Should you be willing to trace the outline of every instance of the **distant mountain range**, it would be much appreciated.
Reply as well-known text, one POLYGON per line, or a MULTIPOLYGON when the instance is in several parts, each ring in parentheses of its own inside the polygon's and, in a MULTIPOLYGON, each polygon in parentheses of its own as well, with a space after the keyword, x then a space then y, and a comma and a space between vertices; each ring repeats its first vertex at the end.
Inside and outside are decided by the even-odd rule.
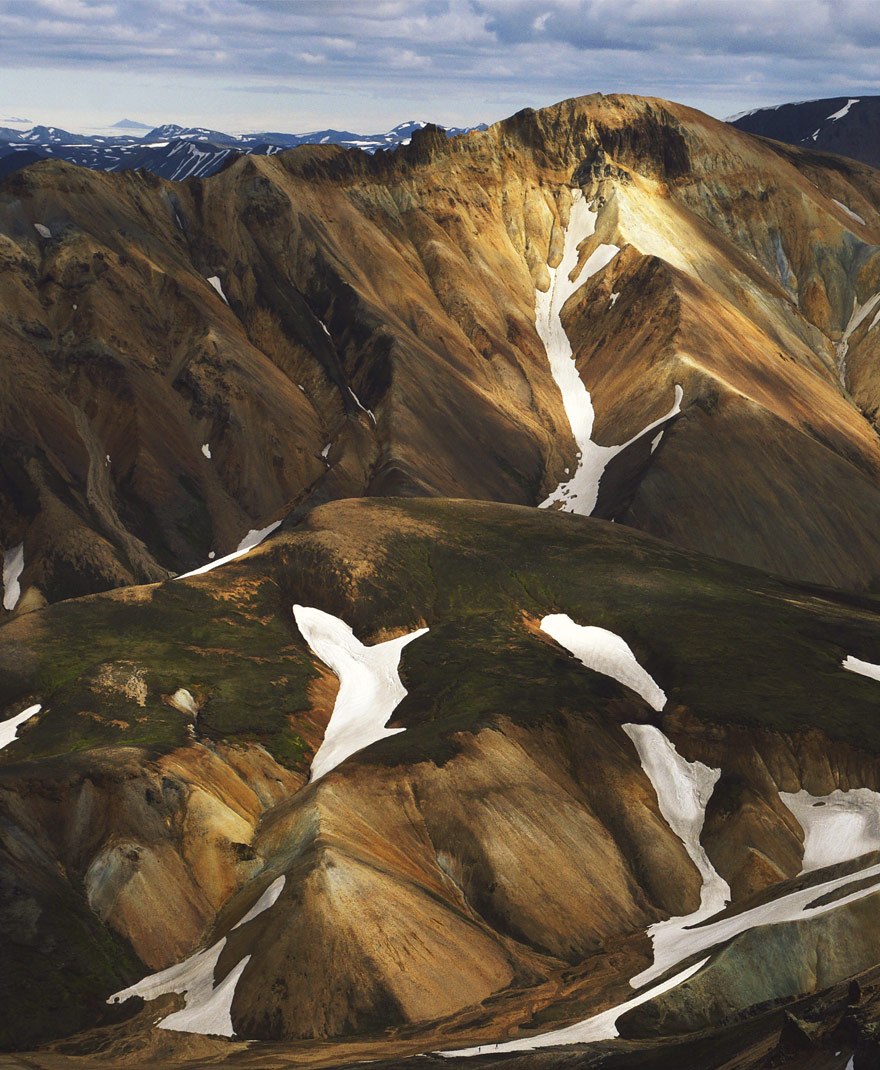
MULTIPOLYGON (((331 144, 360 149, 369 153, 409 143, 413 132, 426 126, 425 121, 407 121, 384 133, 365 135, 331 128, 303 133, 261 132, 233 135, 212 129, 165 124, 154 128, 124 118, 111 127, 120 131, 119 135, 89 135, 75 134, 54 126, 36 126, 23 130, 0 125, 0 177, 43 158, 58 158, 96 170, 117 171, 142 168, 167 179, 178 180, 215 174, 234 153, 269 155, 303 144, 331 144)), ((477 127, 450 127, 446 132, 450 137, 476 129, 485 129, 485 123, 477 127)))
POLYGON ((864 96, 857 98, 849 96, 798 102, 763 108, 732 116, 726 121, 747 132, 812 149, 843 155, 880 168, 880 96, 864 96))

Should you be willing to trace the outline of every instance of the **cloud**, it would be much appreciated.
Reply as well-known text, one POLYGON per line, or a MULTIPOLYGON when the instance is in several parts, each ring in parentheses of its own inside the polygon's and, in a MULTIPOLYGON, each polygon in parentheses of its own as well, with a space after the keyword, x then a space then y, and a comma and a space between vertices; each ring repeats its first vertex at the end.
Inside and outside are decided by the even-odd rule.
POLYGON ((719 112, 811 96, 880 91, 880 21, 875 0, 777 0, 345 0, 142 0, 136 3, 111 0, 0 0, 0 68, 22 71, 23 83, 40 73, 54 75, 63 94, 63 72, 118 71, 121 85, 136 76, 200 79, 222 94, 231 84, 283 89, 292 80, 304 90, 374 100, 385 110, 420 93, 425 113, 465 99, 483 107, 483 119, 499 118, 511 104, 539 106, 567 96, 595 91, 658 94, 719 112))

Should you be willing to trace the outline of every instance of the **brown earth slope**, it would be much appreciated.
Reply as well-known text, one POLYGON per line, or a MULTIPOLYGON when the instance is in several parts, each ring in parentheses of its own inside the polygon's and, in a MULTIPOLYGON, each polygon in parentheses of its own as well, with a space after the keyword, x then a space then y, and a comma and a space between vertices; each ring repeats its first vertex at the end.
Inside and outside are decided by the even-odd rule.
MULTIPOLYGON (((5 885, 0 917, 8 1046, 94 1025, 108 994, 225 936, 214 979, 242 967, 230 1013, 239 1036, 279 1041, 345 1037, 368 1052, 396 1027, 402 1052, 501 1038, 519 1026, 540 1032, 629 997, 628 978, 652 962, 645 926, 696 909, 702 882, 666 819, 621 722, 656 723, 686 758, 721 770, 702 840, 740 909, 781 888, 800 871, 803 832, 777 793, 880 787, 877 683, 842 669, 845 655, 878 660, 880 616, 874 599, 830 594, 692 554, 602 520, 489 503, 366 499, 329 503, 243 559, 201 577, 72 600, 15 617, 0 629, 0 718, 39 701, 42 708, 0 753, 0 846, 5 885), (294 601, 337 614, 369 645, 424 625, 430 630, 406 648, 401 668, 408 693, 391 723, 405 730, 354 755, 314 784, 305 781, 334 702, 333 680, 293 623, 294 601), (535 625, 553 611, 621 634, 668 694, 666 709, 658 715, 627 687, 582 665, 535 625), (270 909, 233 928, 280 876, 284 885, 270 909)), ((787 972, 775 973, 731 952, 701 978, 702 1006, 740 1014, 753 1003, 798 996, 854 972, 845 944, 810 981, 817 929, 784 934, 787 972)), ((703 1021, 686 1000, 692 984, 642 1030, 703 1021)), ((129 1052, 151 1042, 156 1015, 173 1009, 164 1005, 126 1033, 129 1052)), ((861 901, 855 919, 876 916, 877 896, 861 901)), ((782 932, 762 929, 765 949, 782 932)))
POLYGON ((309 146, 271 157, 243 157, 209 180, 172 184, 143 173, 101 174, 50 161, 23 170, 0 184, 0 549, 24 548, 18 609, 121 584, 159 579, 234 549, 247 530, 338 496, 392 494, 467 497, 536 505, 575 463, 575 445, 535 322, 535 294, 561 255, 573 188, 580 187, 600 215, 581 260, 601 241, 623 250, 572 297, 562 316, 596 411, 595 440, 621 443, 668 410, 675 383, 683 387, 683 411, 654 453, 644 438, 616 457, 606 472, 596 511, 679 543, 798 577, 851 588, 880 584, 880 452, 873 424, 879 404, 875 313, 853 318, 880 290, 880 177, 868 167, 794 150, 783 152, 693 110, 651 99, 592 96, 516 117, 452 141, 429 129, 392 154, 309 146))

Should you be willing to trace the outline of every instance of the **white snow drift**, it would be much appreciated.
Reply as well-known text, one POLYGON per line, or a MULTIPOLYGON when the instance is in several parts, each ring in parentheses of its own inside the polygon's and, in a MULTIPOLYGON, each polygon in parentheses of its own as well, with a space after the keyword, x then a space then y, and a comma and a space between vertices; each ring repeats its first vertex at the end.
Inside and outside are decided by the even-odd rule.
POLYGON ((709 959, 704 959, 670 978, 661 984, 649 989, 625 1002, 595 1015, 581 1022, 542 1035, 496 1044, 487 1044, 467 1049, 445 1051, 438 1053, 447 1057, 465 1057, 571 1044, 585 1043, 615 1039, 619 1034, 615 1023, 624 1013, 679 986, 699 971, 709 959))
MULTIPOLYGON (((146 977, 139 982, 110 996, 107 1003, 120 1003, 133 996, 141 996, 146 1002, 166 993, 177 993, 185 996, 185 1007, 160 1021, 158 1027, 166 1030, 225 1036, 234 1036, 234 1029, 231 1018, 231 1008, 237 984, 251 956, 245 955, 218 985, 214 985, 214 971, 228 939, 223 937, 209 948, 197 952, 182 962, 146 977)), ((254 906, 232 929, 237 929, 274 905, 284 886, 285 877, 281 876, 269 886, 254 906)))
POLYGON ((241 541, 235 551, 187 573, 181 575, 175 578, 181 579, 203 574, 243 556, 261 543, 281 525, 281 519, 262 529, 251 529, 241 541))
POLYGON ((566 614, 550 614, 541 619, 540 627, 558 643, 567 649, 587 667, 610 677, 635 691, 656 710, 661 710, 666 703, 666 696, 653 679, 641 666, 627 643, 612 631, 599 627, 578 625, 566 614))
POLYGON ((656 793, 661 814, 673 832, 678 836, 702 878, 700 907, 689 915, 670 918, 650 926, 647 931, 653 942, 654 965, 631 980, 634 988, 658 978, 676 963, 688 956, 679 950, 686 945, 688 928, 723 910, 731 897, 728 884, 715 870, 700 841, 707 805, 721 772, 698 761, 689 762, 680 755, 670 740, 658 729, 650 725, 629 723, 621 726, 636 747, 642 766, 656 793))
POLYGON ((602 243, 592 252, 574 278, 569 278, 577 267, 579 246, 594 233, 598 213, 591 211, 579 190, 573 190, 569 224, 565 232, 563 257, 557 268, 549 269, 550 287, 546 292, 536 291, 536 330, 546 350, 553 377, 559 387, 573 436, 579 451, 578 463, 573 477, 559 486, 541 504, 542 509, 557 504, 564 511, 590 516, 596 505, 600 480, 610 460, 637 439, 680 412, 683 390, 676 384, 673 406, 664 416, 650 424, 627 442, 614 446, 602 446, 592 441, 594 414, 591 398, 578 373, 571 346, 561 321, 561 312, 568 298, 593 275, 610 262, 619 250, 617 246, 602 243))
POLYGON ((2 578, 3 588, 3 608, 11 612, 15 607, 21 594, 19 580, 24 567, 23 542, 3 554, 2 578))
POLYGON ((228 301, 222 287, 221 281, 218 276, 207 277, 208 283, 212 286, 226 304, 228 301))
POLYGON ((842 211, 856 222, 862 225, 866 225, 864 219, 843 203, 836 199, 832 198, 833 201, 842 211))
POLYGON ((855 902, 869 895, 880 892, 880 863, 862 870, 810 887, 793 892, 739 914, 721 917, 717 920, 694 928, 682 928, 675 943, 658 948, 655 941, 655 964, 632 979, 631 983, 635 986, 649 983, 685 959, 700 954, 749 930, 761 926, 815 918, 855 902), (857 885, 861 882, 867 882, 865 886, 839 898, 819 906, 809 906, 822 897, 850 885, 857 885))
POLYGON ((880 681, 880 665, 862 660, 849 655, 842 661, 842 667, 849 671, 880 681))
POLYGON ((354 635, 351 627, 335 616, 314 608, 294 604, 293 610, 297 625, 310 648, 339 678, 340 686, 332 714, 322 742, 312 762, 310 780, 314 782, 354 753, 381 739, 405 730, 385 728, 394 710, 407 693, 400 680, 398 670, 402 650, 406 645, 427 632, 427 627, 371 647, 364 646, 354 635))
POLYGON ((41 704, 35 704, 30 706, 20 713, 12 717, 0 722, 0 750, 9 745, 17 736, 17 732, 18 726, 22 724, 38 713, 42 708, 41 704))
POLYGON ((858 858, 869 852, 880 850, 880 794, 869 789, 860 788, 847 791, 837 790, 825 796, 813 796, 803 789, 796 793, 779 792, 781 799, 798 820, 805 834, 802 873, 858 858))

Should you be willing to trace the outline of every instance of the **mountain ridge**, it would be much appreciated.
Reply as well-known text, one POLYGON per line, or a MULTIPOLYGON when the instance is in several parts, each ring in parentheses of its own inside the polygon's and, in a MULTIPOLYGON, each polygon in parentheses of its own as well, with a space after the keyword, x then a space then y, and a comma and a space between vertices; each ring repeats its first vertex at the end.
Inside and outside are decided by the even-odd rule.
POLYGON ((593 95, 518 114, 456 139, 428 123, 393 151, 370 154, 327 143, 229 158, 218 174, 182 182, 45 160, 0 180, 0 546, 4 558, 0 643, 0 944, 4 958, 2 1043, 37 1065, 280 1065, 479 1056, 482 1065, 682 1065, 767 1065, 796 1035, 818 1070, 877 1054, 875 993, 847 1002, 841 986, 876 975, 880 832, 880 736, 875 715, 880 675, 880 173, 858 162, 761 139, 685 107, 653 98, 593 95))

